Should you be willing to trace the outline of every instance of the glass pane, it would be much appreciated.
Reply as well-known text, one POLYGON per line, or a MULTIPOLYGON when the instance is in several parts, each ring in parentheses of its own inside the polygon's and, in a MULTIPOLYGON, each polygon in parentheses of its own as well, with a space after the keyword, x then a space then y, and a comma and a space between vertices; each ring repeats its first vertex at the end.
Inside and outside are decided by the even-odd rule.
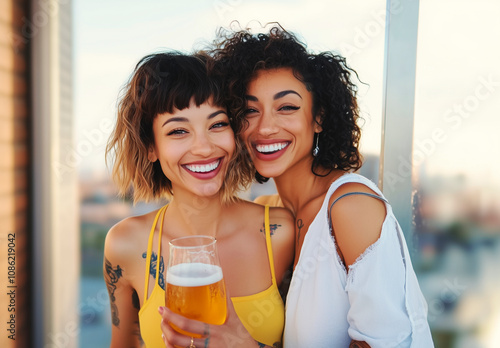
POLYGON ((500 128, 500 45, 500 3, 496 1, 449 1, 421 1, 420 9, 415 116, 414 151, 416 231, 419 242, 420 256, 417 269, 422 288, 429 304, 429 320, 437 347, 497 347, 500 337, 500 279, 498 271, 500 266, 500 183, 498 154, 500 147, 498 132, 500 128))
MULTIPOLYGON (((380 141, 385 21, 385 1, 366 0, 354 2, 315 1, 313 6, 308 0, 243 1, 235 0, 195 1, 168 1, 162 0, 144 2, 115 0, 106 1, 90 0, 74 0, 75 44, 75 106, 77 142, 75 148, 75 161, 80 167, 82 265, 80 314, 81 320, 80 343, 82 347, 109 347, 111 326, 108 299, 102 275, 102 252, 105 235, 112 225, 125 217, 153 210, 153 205, 138 205, 134 207, 129 202, 118 199, 104 161, 104 148, 115 118, 117 96, 139 59, 145 55, 164 49, 191 51, 194 44, 199 48, 213 39, 219 26, 227 26, 236 19, 244 26, 253 20, 252 26, 257 26, 256 20, 264 23, 277 21, 287 29, 299 35, 311 50, 317 51, 334 50, 347 57, 348 64, 357 71, 363 83, 359 83, 359 101, 364 120, 362 142, 362 151, 367 162, 360 172, 377 182, 380 141)), ((245 196, 249 198, 275 191, 272 183, 255 187, 245 196)))

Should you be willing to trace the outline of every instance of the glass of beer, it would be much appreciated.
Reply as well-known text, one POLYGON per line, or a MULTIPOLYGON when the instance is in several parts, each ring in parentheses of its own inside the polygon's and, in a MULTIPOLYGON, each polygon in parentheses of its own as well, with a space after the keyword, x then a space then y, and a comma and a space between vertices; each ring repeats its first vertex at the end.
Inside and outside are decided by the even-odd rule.
MULTIPOLYGON (((188 318, 198 320, 206 323, 220 325, 225 323, 227 312, 226 294, 222 271, 218 257, 215 238, 208 236, 187 236, 171 240, 169 244, 169 260, 167 269, 166 306, 171 310, 188 318)), ((189 336, 201 337, 184 331, 174 327, 178 331, 189 336)))

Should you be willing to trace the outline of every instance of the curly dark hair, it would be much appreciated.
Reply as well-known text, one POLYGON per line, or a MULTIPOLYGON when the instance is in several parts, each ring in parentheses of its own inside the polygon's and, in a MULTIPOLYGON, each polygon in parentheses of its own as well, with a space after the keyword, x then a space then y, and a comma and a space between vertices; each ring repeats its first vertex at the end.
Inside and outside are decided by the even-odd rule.
MULTIPOLYGON (((249 30, 244 29, 236 31, 220 29, 210 54, 214 57, 221 72, 226 76, 224 87, 227 107, 233 116, 236 131, 239 135, 247 125, 245 117, 246 102, 244 98, 248 84, 255 76, 257 71, 265 69, 291 68, 296 78, 303 82, 313 96, 313 116, 320 116, 322 131, 319 136, 320 153, 314 158, 311 170, 317 176, 316 169, 323 168, 330 171, 336 168, 345 171, 360 169, 362 162, 362 158, 359 152, 360 129, 357 123, 360 118, 356 97, 357 87, 351 80, 351 74, 358 74, 347 66, 345 58, 328 51, 315 54, 308 52, 306 45, 299 41, 295 35, 275 24, 265 33, 252 34, 249 30)), ((260 183, 266 180, 257 173, 256 178, 260 183)))
MULTIPOLYGON (((143 57, 136 66, 130 79, 123 89, 118 106, 117 121, 106 148, 106 159, 112 152, 114 156, 113 177, 122 195, 126 194, 132 185, 134 201, 143 200, 147 201, 173 195, 171 182, 164 174, 158 160, 153 163, 148 159, 149 148, 154 145, 153 122, 157 115, 165 113, 172 113, 175 109, 182 110, 190 106, 191 99, 198 106, 208 101, 217 106, 225 107, 222 96, 221 76, 212 72, 213 58, 202 52, 190 55, 174 51, 151 54, 143 57)), ((234 199, 235 192, 246 188, 252 179, 253 171, 248 162, 241 140, 236 139, 235 153, 230 162, 222 188, 222 201, 227 202, 234 199)))

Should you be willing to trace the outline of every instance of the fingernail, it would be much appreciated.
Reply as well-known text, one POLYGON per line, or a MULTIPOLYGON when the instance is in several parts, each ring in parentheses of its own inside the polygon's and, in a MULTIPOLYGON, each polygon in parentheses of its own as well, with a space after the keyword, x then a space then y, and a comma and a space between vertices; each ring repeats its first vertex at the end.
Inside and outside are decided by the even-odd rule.
POLYGON ((164 309, 161 305, 158 309, 159 313, 162 315, 164 311, 164 309))

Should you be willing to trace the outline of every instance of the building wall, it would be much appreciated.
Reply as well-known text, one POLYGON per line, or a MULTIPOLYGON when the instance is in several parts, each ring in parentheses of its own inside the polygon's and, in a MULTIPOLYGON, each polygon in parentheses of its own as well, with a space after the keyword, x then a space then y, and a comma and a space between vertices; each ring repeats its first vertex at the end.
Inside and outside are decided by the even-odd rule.
POLYGON ((29 312, 30 304, 30 270, 30 238, 29 234, 30 198, 29 176, 30 170, 30 129, 29 80, 29 42, 24 38, 23 33, 28 11, 28 1, 14 0, 1 0, 0 5, 0 251, 0 347, 31 347, 30 336, 29 312), (15 277, 10 278, 15 272, 15 277))

